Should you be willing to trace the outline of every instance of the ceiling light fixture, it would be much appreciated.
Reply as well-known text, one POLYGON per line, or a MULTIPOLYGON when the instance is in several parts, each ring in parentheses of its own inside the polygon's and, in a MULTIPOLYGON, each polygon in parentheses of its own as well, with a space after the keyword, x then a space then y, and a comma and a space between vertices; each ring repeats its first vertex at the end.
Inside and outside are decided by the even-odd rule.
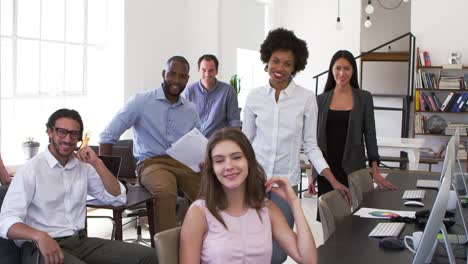
POLYGON ((372 23, 370 19, 370 16, 367 16, 367 18, 365 22, 364 21, 364 25, 367 29, 368 28, 372 27, 372 23))
POLYGON ((368 14, 373 14, 374 12, 374 8, 371 2, 371 0, 369 0, 368 3, 367 7, 366 5, 365 12, 368 14))
POLYGON ((337 0, 337 12, 336 25, 336 29, 338 30, 342 30, 342 26, 340 14, 340 0, 337 0))

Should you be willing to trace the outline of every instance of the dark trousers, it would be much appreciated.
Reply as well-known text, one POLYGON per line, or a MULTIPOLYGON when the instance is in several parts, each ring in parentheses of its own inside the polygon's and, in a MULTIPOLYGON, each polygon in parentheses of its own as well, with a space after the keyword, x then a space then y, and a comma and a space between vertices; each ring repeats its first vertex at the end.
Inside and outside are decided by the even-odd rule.
MULTIPOLYGON (((278 206, 282 213, 285 217, 288 224, 291 228, 292 229, 294 225, 294 218, 293 213, 287 202, 273 192, 269 192, 270 198, 270 200, 278 206)), ((280 246, 274 239, 273 242, 273 246, 272 259, 271 263, 274 264, 279 264, 285 262, 287 258, 287 255, 280 246)), ((297 193, 298 189, 297 185, 293 186, 292 185, 293 190, 297 193)))
MULTIPOLYGON (((62 250, 65 264, 125 264, 149 264, 158 263, 156 252, 153 248, 146 247, 141 245, 127 243, 120 241, 100 239, 100 238, 88 238, 83 231, 79 234, 68 237, 55 239, 62 250)), ((39 250, 33 242, 25 242, 21 248, 22 264, 35 264, 39 256, 40 259, 39 263, 44 264, 44 259, 40 254, 39 250)))

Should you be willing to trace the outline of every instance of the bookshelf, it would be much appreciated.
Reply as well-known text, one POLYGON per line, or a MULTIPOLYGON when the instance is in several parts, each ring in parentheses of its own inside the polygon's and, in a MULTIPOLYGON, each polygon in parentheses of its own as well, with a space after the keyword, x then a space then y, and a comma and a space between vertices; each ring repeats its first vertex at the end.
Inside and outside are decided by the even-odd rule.
MULTIPOLYGON (((447 143, 452 133, 449 131, 444 131, 436 133, 431 133, 426 127, 427 120, 436 114, 443 119, 448 125, 448 130, 457 126, 457 125, 465 131, 468 126, 468 67, 464 66, 457 68, 448 68, 442 65, 431 65, 429 60, 429 65, 423 61, 420 56, 429 57, 428 52, 420 53, 418 49, 417 56, 417 63, 414 85, 414 99, 413 103, 414 125, 413 133, 414 137, 424 137, 426 142, 426 147, 431 148, 434 153, 438 153, 447 143)), ((466 144, 468 137, 465 133, 461 133, 461 144, 466 144)), ((444 157, 435 155, 435 159, 444 157)))

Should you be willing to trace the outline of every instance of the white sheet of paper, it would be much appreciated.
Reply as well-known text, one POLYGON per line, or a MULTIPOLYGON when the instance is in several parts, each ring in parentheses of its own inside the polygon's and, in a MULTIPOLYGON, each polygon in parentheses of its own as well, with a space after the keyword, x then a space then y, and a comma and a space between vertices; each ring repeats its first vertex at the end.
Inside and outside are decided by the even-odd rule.
POLYGON ((96 198, 90 195, 87 195, 87 200, 85 201, 89 202, 94 200, 98 200, 96 198))
POLYGON ((166 151, 168 155, 191 168, 193 171, 198 172, 200 171, 199 164, 204 160, 206 148, 208 141, 200 131, 196 127, 182 137, 177 141, 173 143, 171 147, 166 151))
POLYGON ((354 213, 354 215, 366 218, 390 219, 392 213, 398 215, 402 217, 406 217, 415 218, 415 211, 400 211, 383 209, 371 208, 367 208, 363 207, 358 210, 358 211, 354 213))

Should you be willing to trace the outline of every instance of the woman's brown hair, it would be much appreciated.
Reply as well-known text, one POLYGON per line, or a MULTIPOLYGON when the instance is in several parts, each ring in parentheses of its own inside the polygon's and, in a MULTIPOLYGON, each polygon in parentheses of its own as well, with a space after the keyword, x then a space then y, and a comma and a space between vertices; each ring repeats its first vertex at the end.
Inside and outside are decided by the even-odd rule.
POLYGON ((202 179, 199 197, 205 200, 206 206, 212 215, 227 228, 225 223, 218 212, 227 208, 227 198, 222 185, 219 181, 214 172, 213 168, 212 151, 217 144, 223 141, 231 141, 237 144, 241 149, 248 163, 248 173, 245 186, 245 201, 248 206, 259 211, 264 205, 266 195, 264 185, 266 181, 266 175, 263 169, 257 162, 254 151, 248 139, 240 130, 232 128, 225 128, 216 132, 211 136, 207 145, 202 179))

